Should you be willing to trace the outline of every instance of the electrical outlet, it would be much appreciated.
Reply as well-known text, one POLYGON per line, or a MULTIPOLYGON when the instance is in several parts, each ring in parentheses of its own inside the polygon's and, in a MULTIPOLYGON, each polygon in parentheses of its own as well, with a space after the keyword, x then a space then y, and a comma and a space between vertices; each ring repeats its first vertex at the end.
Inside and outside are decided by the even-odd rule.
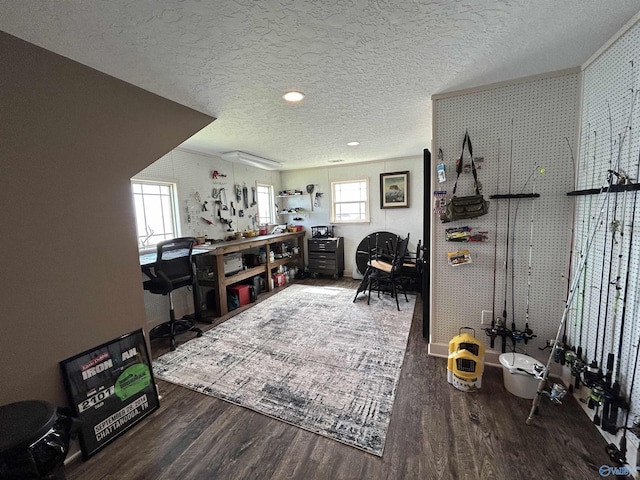
POLYGON ((481 313, 481 325, 485 325, 490 326, 492 321, 492 311, 484 310, 481 313))

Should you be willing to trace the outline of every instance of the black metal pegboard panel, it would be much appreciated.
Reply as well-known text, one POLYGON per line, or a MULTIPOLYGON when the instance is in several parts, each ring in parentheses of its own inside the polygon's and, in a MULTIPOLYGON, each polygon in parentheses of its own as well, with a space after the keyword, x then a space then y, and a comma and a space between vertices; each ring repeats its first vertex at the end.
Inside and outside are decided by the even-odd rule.
MULTIPOLYGON (((530 79, 476 91, 433 99, 434 131, 433 143, 434 171, 438 162, 438 151, 442 148, 448 181, 435 184, 436 190, 447 190, 449 197, 455 181, 455 163, 460 154, 465 130, 469 131, 475 157, 484 157, 478 172, 485 198, 497 193, 508 193, 511 178, 511 193, 531 193, 534 187, 540 198, 491 200, 489 214, 478 219, 442 224, 435 218, 432 243, 433 289, 432 343, 446 344, 462 326, 473 326, 489 347, 489 340, 480 329, 482 310, 494 310, 502 317, 506 292, 507 327, 515 319, 517 329, 524 329, 528 303, 529 325, 539 337, 527 345, 529 354, 536 355, 547 339, 555 336, 566 298, 569 243, 571 238, 572 202, 565 194, 573 188, 574 167, 569 147, 575 152, 578 115, 579 73, 569 73, 551 77, 530 79), (455 243, 445 241, 445 228, 466 225, 477 231, 487 230, 489 241, 481 243, 455 243), (472 263, 455 267, 448 265, 447 252, 466 247, 471 251, 472 263), (531 251, 531 275, 529 271, 530 234, 532 224, 534 233, 531 251), (514 289, 511 281, 513 271, 514 289)), ((457 196, 473 194, 472 173, 461 173, 457 196)), ((500 339, 495 348, 500 350, 500 339)))
MULTIPOLYGON (((570 343, 582 346, 588 361, 596 360, 606 372, 607 355, 612 352, 617 358, 621 338, 620 369, 614 363, 614 374, 619 371, 623 392, 628 392, 632 379, 636 350, 640 337, 638 277, 640 272, 640 244, 639 223, 634 224, 633 245, 631 224, 638 221, 639 212, 633 208, 637 192, 603 194, 576 198, 576 224, 575 241, 577 245, 585 245, 587 237, 593 233, 600 210, 603 218, 586 261, 587 271, 579 285, 580 301, 573 311, 568 333, 570 343), (613 219, 618 223, 615 240, 613 234, 613 219), (627 286, 627 269, 629 281, 627 286)), ((607 184, 608 170, 615 170, 629 175, 633 182, 638 182, 638 173, 640 142, 640 117, 639 78, 640 26, 636 24, 620 37, 601 55, 584 69, 579 163, 575 189, 598 188, 607 184)), ((639 412, 640 393, 636 388, 631 401, 632 409, 639 412)))

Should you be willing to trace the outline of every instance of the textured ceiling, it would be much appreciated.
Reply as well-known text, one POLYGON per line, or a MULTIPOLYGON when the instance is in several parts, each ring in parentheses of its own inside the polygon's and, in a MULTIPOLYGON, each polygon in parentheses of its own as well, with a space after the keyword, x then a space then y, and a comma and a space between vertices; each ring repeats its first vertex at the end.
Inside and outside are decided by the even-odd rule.
POLYGON ((185 143, 186 148, 211 153, 239 150, 284 162, 286 168, 327 165, 329 161, 341 159, 347 163, 418 155, 429 145, 431 134, 431 95, 438 93, 577 66, 585 61, 640 10, 640 0, 465 0, 332 1, 322 0, 237 0, 233 1, 175 0, 0 0, 0 29, 150 91, 206 113, 218 119, 185 143), (303 90, 307 97, 299 105, 286 104, 280 96, 289 89, 303 90), (357 147, 345 146, 352 139, 362 143, 357 147))

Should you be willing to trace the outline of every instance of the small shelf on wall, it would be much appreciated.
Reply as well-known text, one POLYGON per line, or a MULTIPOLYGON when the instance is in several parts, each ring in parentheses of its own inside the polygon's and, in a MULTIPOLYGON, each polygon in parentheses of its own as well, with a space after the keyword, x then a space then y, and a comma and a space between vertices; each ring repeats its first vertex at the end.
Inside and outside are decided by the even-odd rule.
POLYGON ((285 211, 279 212, 279 215, 304 215, 307 213, 306 210, 300 209, 292 211, 285 211))
POLYGON ((295 197, 300 198, 304 196, 303 192, 299 190, 285 190, 275 197, 280 200, 278 204, 279 209, 278 216, 285 216, 291 215, 298 216, 307 216, 307 210, 300 206, 295 206, 301 204, 300 200, 289 203, 288 200, 295 197))

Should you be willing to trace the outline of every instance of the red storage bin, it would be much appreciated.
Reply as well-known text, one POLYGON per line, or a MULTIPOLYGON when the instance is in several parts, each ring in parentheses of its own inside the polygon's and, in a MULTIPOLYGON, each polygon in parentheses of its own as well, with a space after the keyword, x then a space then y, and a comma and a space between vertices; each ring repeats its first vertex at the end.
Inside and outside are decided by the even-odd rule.
POLYGON ((272 276, 274 287, 277 287, 282 286, 286 283, 285 276, 283 273, 276 273, 272 275, 272 276))
POLYGON ((246 305, 250 303, 250 293, 248 285, 234 285, 227 287, 228 291, 233 294, 237 295, 239 301, 239 305, 242 306, 246 305))

